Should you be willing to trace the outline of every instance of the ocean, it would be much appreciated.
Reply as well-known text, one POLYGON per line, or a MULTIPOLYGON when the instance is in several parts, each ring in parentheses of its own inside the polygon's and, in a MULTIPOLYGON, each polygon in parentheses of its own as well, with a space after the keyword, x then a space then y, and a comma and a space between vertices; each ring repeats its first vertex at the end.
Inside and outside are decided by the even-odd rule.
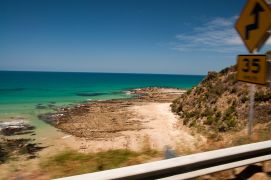
POLYGON ((108 73, 84 73, 62 72, 32 72, 10 71, 0 71, 0 120, 22 118, 30 120, 35 126, 41 126, 44 124, 37 119, 38 114, 49 112, 55 107, 74 104, 94 100, 103 100, 110 99, 127 98, 131 97, 129 90, 134 88, 155 87, 166 87, 188 89, 198 84, 204 77, 199 75, 169 75, 147 74, 130 74, 108 73))

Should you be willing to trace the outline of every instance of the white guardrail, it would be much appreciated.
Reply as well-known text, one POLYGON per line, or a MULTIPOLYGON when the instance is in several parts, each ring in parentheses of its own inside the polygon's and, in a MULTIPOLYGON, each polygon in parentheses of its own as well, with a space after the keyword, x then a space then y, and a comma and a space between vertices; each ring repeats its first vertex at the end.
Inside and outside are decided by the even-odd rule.
POLYGON ((58 180, 97 180, 120 179, 168 179, 173 180, 178 179, 187 179, 196 177, 212 173, 234 168, 264 161, 271 160, 271 140, 262 142, 244 145, 228 148, 216 150, 200 153, 164 160, 120 168, 98 172, 62 178, 58 180))

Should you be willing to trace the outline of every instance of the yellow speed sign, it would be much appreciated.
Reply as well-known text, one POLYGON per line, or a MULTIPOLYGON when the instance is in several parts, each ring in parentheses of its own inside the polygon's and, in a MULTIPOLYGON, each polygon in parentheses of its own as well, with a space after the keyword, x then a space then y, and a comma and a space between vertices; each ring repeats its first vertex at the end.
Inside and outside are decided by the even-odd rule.
POLYGON ((267 70, 267 56, 265 55, 239 55, 237 59, 237 79, 238 81, 249 82, 249 83, 265 85, 266 84, 267 70))

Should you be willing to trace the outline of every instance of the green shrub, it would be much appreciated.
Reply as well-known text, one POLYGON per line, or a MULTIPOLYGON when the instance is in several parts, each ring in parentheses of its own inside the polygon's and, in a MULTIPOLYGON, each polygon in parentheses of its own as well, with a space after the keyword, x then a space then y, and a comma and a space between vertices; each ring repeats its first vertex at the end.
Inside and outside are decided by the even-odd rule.
POLYGON ((222 82, 218 82, 215 84, 216 85, 212 87, 209 91, 210 94, 213 94, 219 96, 223 94, 225 90, 225 87, 223 83, 222 82))
POLYGON ((198 95, 203 92, 203 89, 199 87, 196 87, 194 92, 197 96, 198 95))
POLYGON ((220 111, 216 113, 215 116, 218 120, 219 119, 222 117, 222 113, 220 111))
POLYGON ((211 139, 213 141, 219 141, 223 139, 221 135, 217 132, 209 132, 207 137, 209 138, 207 139, 211 139))
POLYGON ((202 82, 203 83, 210 82, 208 81, 214 80, 218 77, 218 73, 216 72, 208 72, 208 74, 202 82))
POLYGON ((237 90, 234 86, 232 89, 231 87, 230 93, 236 93, 237 91, 237 90))
POLYGON ((228 129, 226 130, 230 130, 236 128, 237 122, 237 121, 234 117, 230 117, 226 122, 227 126, 228 129))
POLYGON ((201 117, 206 117, 211 116, 215 113, 210 109, 205 109, 205 110, 202 114, 201 112, 201 117))
POLYGON ((230 106, 225 112, 224 114, 224 118, 228 118, 227 117, 232 115, 232 114, 236 112, 236 111, 234 106, 230 106))
POLYGON ((185 125, 188 125, 189 121, 189 120, 190 119, 185 117, 183 121, 184 126, 185 125))
POLYGON ((223 69, 218 73, 223 74, 229 73, 228 72, 230 69, 230 67, 227 67, 223 69))
POLYGON ((188 95, 190 95, 192 91, 192 89, 190 89, 185 93, 188 95))
POLYGON ((226 127, 225 123, 221 120, 218 120, 216 125, 216 129, 217 128, 219 132, 225 132, 226 131, 226 127))
POLYGON ((235 84, 237 82, 236 79, 235 75, 236 77, 235 73, 231 73, 233 74, 229 74, 227 78, 227 82, 231 84, 235 84))
POLYGON ((261 92, 256 92, 255 95, 255 101, 259 102, 264 101, 264 102, 267 101, 271 100, 271 92, 267 92, 266 95, 264 92, 260 91, 261 92))
POLYGON ((197 124, 196 119, 191 119, 189 125, 189 127, 195 127, 197 124))
POLYGON ((241 102, 244 103, 250 99, 245 95, 241 97, 241 102))
POLYGON ((181 102, 177 101, 180 99, 176 100, 174 100, 172 104, 170 106, 172 111, 176 113, 180 112, 182 110, 182 106, 181 102))
POLYGON ((214 122, 214 118, 212 116, 208 116, 206 121, 204 123, 207 125, 212 125, 214 122))

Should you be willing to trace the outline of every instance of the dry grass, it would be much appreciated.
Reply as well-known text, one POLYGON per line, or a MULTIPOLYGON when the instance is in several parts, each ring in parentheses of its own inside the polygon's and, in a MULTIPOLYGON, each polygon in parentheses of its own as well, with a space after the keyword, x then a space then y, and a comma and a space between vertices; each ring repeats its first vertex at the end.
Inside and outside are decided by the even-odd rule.
POLYGON ((81 174, 94 172, 111 169, 125 166, 130 165, 139 164, 150 160, 150 159, 158 157, 160 155, 155 151, 151 150, 145 151, 140 153, 127 150, 123 150, 111 150, 103 152, 85 154, 70 150, 62 152, 56 155, 52 156, 40 163, 41 168, 44 173, 49 175, 52 178, 56 178, 81 174))

